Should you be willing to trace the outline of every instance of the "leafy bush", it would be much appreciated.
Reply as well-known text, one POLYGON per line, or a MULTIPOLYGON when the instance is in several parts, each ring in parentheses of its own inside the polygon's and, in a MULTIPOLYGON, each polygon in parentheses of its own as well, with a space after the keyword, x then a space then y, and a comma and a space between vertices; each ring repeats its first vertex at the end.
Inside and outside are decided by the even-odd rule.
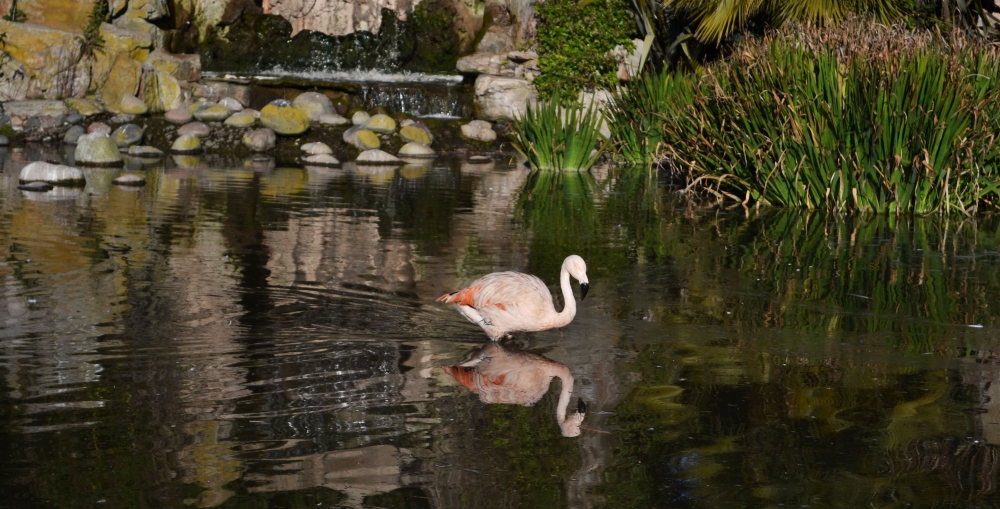
POLYGON ((586 109, 578 103, 565 106, 557 95, 551 100, 528 105, 525 115, 513 122, 515 135, 512 141, 515 149, 527 159, 536 170, 587 170, 592 166, 603 151, 604 144, 598 145, 600 141, 600 117, 596 108, 592 105, 586 109))
MULTIPOLYGON (((852 33, 844 30, 827 41, 798 31, 794 35, 738 47, 733 58, 710 67, 706 76, 660 74, 661 86, 692 93, 673 95, 662 101, 650 116, 661 116, 663 151, 688 172, 689 178, 720 198, 790 207, 899 214, 956 211, 971 213, 981 205, 997 208, 1000 185, 1000 148, 995 138, 1000 129, 1000 53, 996 47, 968 44, 957 39, 951 52, 940 39, 895 37, 891 30, 882 39, 827 45, 852 33)), ((611 130, 621 134, 628 126, 618 123, 611 130)), ((617 140, 619 147, 635 145, 626 138, 617 140)), ((620 110, 612 119, 630 118, 620 110)))
POLYGON ((615 74, 618 65, 607 53, 619 44, 631 51, 633 47, 630 37, 637 29, 627 0, 597 0, 593 1, 559 0, 550 0, 535 6, 538 23, 537 41, 541 74, 534 82, 542 98, 549 98, 557 95, 570 100, 574 99, 580 91, 586 89, 609 88, 618 83, 615 74))

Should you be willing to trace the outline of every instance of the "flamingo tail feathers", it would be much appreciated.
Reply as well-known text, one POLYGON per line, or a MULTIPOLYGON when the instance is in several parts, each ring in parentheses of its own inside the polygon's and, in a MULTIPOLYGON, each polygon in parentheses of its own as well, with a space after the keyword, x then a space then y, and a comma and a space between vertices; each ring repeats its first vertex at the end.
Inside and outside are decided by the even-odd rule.
POLYGON ((475 286, 467 288, 448 294, 443 295, 437 299, 438 302, 453 303, 464 306, 475 307, 475 297, 480 288, 479 286, 475 286))

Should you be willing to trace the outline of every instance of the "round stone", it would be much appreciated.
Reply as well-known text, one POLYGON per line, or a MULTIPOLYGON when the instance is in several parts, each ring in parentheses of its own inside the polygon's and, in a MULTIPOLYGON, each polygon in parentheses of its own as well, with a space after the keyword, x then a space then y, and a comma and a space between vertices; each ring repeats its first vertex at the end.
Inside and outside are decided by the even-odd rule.
POLYGON ((125 148, 137 144, 142 140, 144 129, 135 124, 124 124, 113 131, 112 136, 119 148, 125 148))
POLYGON ((186 108, 176 108, 166 112, 164 116, 167 121, 179 125, 183 125, 189 123, 194 118, 190 110, 186 108))
POLYGON ((244 128, 253 126, 258 121, 252 113, 242 112, 234 114, 225 120, 224 124, 231 127, 244 128))
POLYGON ((86 130, 82 126, 74 125, 68 129, 64 136, 64 143, 69 144, 76 145, 80 137, 86 134, 86 130))
POLYGON ((312 121, 318 121, 321 115, 334 112, 332 101, 323 94, 315 92, 304 92, 295 98, 293 104, 307 114, 308 118, 312 121))
POLYGON ((70 185, 77 184, 83 184, 85 180, 83 172, 76 168, 68 166, 48 163, 41 161, 36 161, 25 166, 21 171, 19 175, 20 183, 41 182, 52 184, 70 185))
POLYGON ((231 112, 239 112, 243 110, 244 106, 240 102, 235 99, 231 97, 226 97, 221 99, 218 104, 231 112))
POLYGON ((128 154, 131 156, 143 158, 160 158, 165 154, 160 149, 150 146, 142 146, 136 145, 129 147, 128 154))
POLYGON ((317 166, 324 166, 331 167, 340 165, 340 162, 333 156, 329 154, 315 154, 304 158, 303 161, 306 165, 317 166))
POLYGON ((334 113, 327 113, 320 116, 318 120, 320 124, 337 126, 348 125, 352 124, 350 120, 338 114, 334 113))
POLYGON ((135 187, 143 186, 147 183, 144 178, 136 174, 132 173, 127 173, 117 177, 112 181, 115 185, 135 187))
POLYGON ((95 132, 81 136, 78 140, 75 152, 75 160, 77 165, 108 166, 121 166, 123 162, 118 146, 112 138, 105 133, 95 132))
POLYGON ((122 97, 120 108, 122 113, 132 115, 143 115, 148 112, 148 108, 142 100, 135 96, 130 94, 127 94, 122 97))
POLYGON ((302 110, 284 100, 277 100, 271 102, 261 110, 260 121, 263 125, 273 130, 276 134, 292 136, 300 134, 309 129, 309 116, 302 110))
POLYGON ((375 133, 366 129, 362 126, 358 125, 346 130, 343 135, 343 140, 347 143, 361 150, 377 149, 381 146, 381 142, 375 133))
POLYGON ((190 134, 182 135, 176 139, 172 145, 171 150, 172 153, 183 154, 192 154, 202 152, 200 137, 190 134))
POLYGON ((93 133, 101 133, 109 135, 111 134, 112 130, 110 126, 104 123, 100 122, 93 122, 88 126, 87 131, 88 134, 93 133))
POLYGON ((276 135, 274 131, 269 128, 262 128, 249 131, 243 136, 243 142, 251 151, 258 152, 263 152, 274 148, 276 141, 276 135))
POLYGON ((67 116, 65 120, 66 124, 75 125, 82 123, 84 119, 83 115, 77 112, 78 113, 72 113, 67 116))
POLYGON ((187 135, 194 135, 202 138, 206 137, 210 134, 211 130, 208 125, 201 122, 191 122, 184 125, 177 129, 177 133, 182 136, 187 135))
POLYGON ((402 146, 398 154, 400 157, 413 158, 432 158, 435 156, 435 152, 428 146, 417 142, 410 142, 402 146))
POLYGON ((193 112, 193 116, 197 119, 204 122, 217 122, 225 120, 232 114, 230 110, 220 105, 212 105, 205 108, 198 109, 193 112))
POLYGON ((324 143, 320 142, 316 142, 312 143, 307 143, 301 147, 302 151, 309 155, 332 154, 333 152, 331 148, 324 143))
POLYGON ((433 137, 428 129, 427 129, 415 124, 411 124, 401 128, 399 134, 402 139, 407 142, 415 142, 430 146, 433 141, 433 137))
POLYGON ((370 115, 365 111, 357 111, 352 116, 351 120, 354 125, 362 125, 366 123, 370 119, 370 115))
POLYGON ((402 164, 405 162, 390 154, 379 149, 372 149, 361 152, 355 162, 359 164, 370 164, 374 165, 395 164, 402 164))
POLYGON ((383 114, 376 114, 368 119, 364 124, 366 128, 377 133, 384 134, 390 134, 396 131, 396 122, 390 116, 383 114))

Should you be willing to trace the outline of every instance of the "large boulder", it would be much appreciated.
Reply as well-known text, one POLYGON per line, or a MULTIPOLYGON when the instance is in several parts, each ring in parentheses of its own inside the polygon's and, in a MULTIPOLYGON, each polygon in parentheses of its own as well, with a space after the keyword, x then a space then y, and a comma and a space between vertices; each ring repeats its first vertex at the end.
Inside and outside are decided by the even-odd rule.
POLYGON ((370 130, 366 129, 361 125, 357 125, 345 131, 343 135, 343 141, 361 150, 377 149, 381 146, 381 142, 376 134, 370 130))
POLYGON ((260 119, 261 124, 273 130, 276 134, 293 136, 300 134, 308 130, 310 121, 308 115, 301 109, 295 106, 287 100, 280 99, 271 102, 261 110, 260 119))
POLYGON ((93 85, 101 89, 112 76, 112 69, 119 55, 125 55, 128 59, 140 62, 148 56, 153 46, 153 42, 149 34, 124 29, 104 22, 101 26, 99 33, 105 42, 103 51, 95 53, 93 65, 93 85))
POLYGON ((11 74, 0 80, 0 87, 6 94, 4 99, 44 98, 51 99, 83 96, 90 85, 92 76, 90 62, 78 57, 81 50, 82 39, 73 33, 30 24, 0 21, 0 33, 5 34, 3 50, 15 63, 8 60, 3 70, 11 74))
POLYGON ((318 121, 323 114, 329 114, 334 112, 334 108, 331 100, 324 95, 316 92, 304 92, 295 98, 293 104, 297 107, 305 112, 311 121, 318 121))
POLYGON ((36 161, 29 164, 22 169, 19 176, 20 183, 37 182, 44 182, 56 185, 82 185, 85 180, 83 172, 76 168, 68 166, 48 163, 40 161, 36 161))
POLYGON ((102 100, 111 112, 122 113, 122 99, 127 95, 134 95, 138 92, 141 76, 141 64, 123 53, 119 53, 113 62, 109 76, 99 91, 102 100))
POLYGON ((117 145, 111 137, 99 131, 79 137, 75 153, 75 160, 77 165, 102 166, 119 166, 123 164, 123 160, 117 145))
POLYGON ((474 87, 474 96, 476 114, 478 118, 495 121, 512 121, 524 115, 528 104, 537 102, 537 91, 532 84, 525 80, 484 75, 480 75, 476 80, 474 87))
POLYGON ((180 108, 183 105, 184 93, 178 80, 172 74, 162 71, 157 71, 146 74, 146 80, 143 87, 144 93, 143 99, 150 112, 159 113, 166 112, 180 108))

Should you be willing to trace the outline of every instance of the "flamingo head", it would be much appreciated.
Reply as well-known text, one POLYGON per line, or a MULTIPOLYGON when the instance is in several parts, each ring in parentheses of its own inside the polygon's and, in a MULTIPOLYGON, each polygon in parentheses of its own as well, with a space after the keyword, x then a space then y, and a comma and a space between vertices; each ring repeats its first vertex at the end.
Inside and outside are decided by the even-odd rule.
POLYGON ((586 272, 587 269, 586 264, 580 255, 570 255, 565 260, 563 265, 569 274, 580 282, 581 288, 581 301, 585 298, 589 288, 589 281, 586 272))
POLYGON ((581 398, 578 402, 578 412, 567 416, 563 421, 559 423, 563 437, 578 437, 581 433, 581 426, 586 414, 586 407, 581 398))

